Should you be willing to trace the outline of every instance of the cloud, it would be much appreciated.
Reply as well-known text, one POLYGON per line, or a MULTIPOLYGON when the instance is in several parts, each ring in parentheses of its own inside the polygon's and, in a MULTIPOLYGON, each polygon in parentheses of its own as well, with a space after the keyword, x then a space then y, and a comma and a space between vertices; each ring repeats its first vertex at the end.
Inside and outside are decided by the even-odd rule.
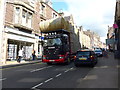
POLYGON ((96 32, 97 33, 102 37, 106 37, 106 35, 108 31, 108 25, 111 26, 112 26, 113 22, 114 24, 114 20, 115 8, 116 0, 54 0, 52 1, 62 2, 66 2, 66 3, 68 7, 68 11, 66 11, 64 12, 68 14, 67 15, 71 13, 73 16, 74 20, 76 24, 76 25, 81 26, 82 24, 83 28, 88 29, 89 29, 96 32))

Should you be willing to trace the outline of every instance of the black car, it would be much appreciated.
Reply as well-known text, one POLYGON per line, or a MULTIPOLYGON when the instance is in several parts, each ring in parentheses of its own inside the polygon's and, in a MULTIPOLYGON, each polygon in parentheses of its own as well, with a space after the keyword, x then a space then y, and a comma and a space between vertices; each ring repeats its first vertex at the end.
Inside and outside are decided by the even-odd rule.
POLYGON ((77 68, 80 64, 91 64, 89 65, 94 66, 97 62, 97 57, 95 53, 93 52, 95 51, 87 50, 80 50, 82 51, 77 51, 76 55, 74 59, 74 64, 77 68))

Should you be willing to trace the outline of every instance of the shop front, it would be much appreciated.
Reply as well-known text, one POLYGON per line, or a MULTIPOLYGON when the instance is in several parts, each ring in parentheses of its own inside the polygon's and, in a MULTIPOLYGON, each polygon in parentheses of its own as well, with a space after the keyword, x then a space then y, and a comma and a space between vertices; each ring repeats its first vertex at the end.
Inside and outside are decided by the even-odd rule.
POLYGON ((18 52, 20 49, 20 47, 23 51, 23 55, 22 59, 24 59, 22 60, 31 59, 32 53, 33 48, 34 50, 35 36, 27 33, 23 32, 13 29, 6 29, 8 30, 7 33, 7 39, 8 37, 7 42, 7 60, 16 60, 18 57, 18 52))

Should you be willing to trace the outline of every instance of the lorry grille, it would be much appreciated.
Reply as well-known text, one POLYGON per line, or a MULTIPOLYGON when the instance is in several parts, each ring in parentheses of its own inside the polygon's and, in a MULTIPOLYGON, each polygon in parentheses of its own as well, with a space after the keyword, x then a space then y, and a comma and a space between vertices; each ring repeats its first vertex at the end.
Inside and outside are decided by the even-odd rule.
POLYGON ((50 59, 54 60, 55 59, 59 59, 59 56, 55 55, 47 55, 47 57, 46 58, 50 60, 50 59))

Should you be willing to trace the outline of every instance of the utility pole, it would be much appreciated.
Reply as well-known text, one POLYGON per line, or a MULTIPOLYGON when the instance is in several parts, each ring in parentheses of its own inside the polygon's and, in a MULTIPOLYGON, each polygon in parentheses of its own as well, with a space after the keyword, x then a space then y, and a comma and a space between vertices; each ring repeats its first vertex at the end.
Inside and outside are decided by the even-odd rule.
POLYGON ((0 14, 1 12, 0 17, 0 21, 1 19, 0 24, 0 64, 5 63, 4 59, 3 61, 2 59, 3 53, 2 54, 3 50, 2 47, 3 43, 3 39, 4 27, 5 19, 5 15, 6 5, 5 7, 6 3, 6 0, 0 0, 0 14))

